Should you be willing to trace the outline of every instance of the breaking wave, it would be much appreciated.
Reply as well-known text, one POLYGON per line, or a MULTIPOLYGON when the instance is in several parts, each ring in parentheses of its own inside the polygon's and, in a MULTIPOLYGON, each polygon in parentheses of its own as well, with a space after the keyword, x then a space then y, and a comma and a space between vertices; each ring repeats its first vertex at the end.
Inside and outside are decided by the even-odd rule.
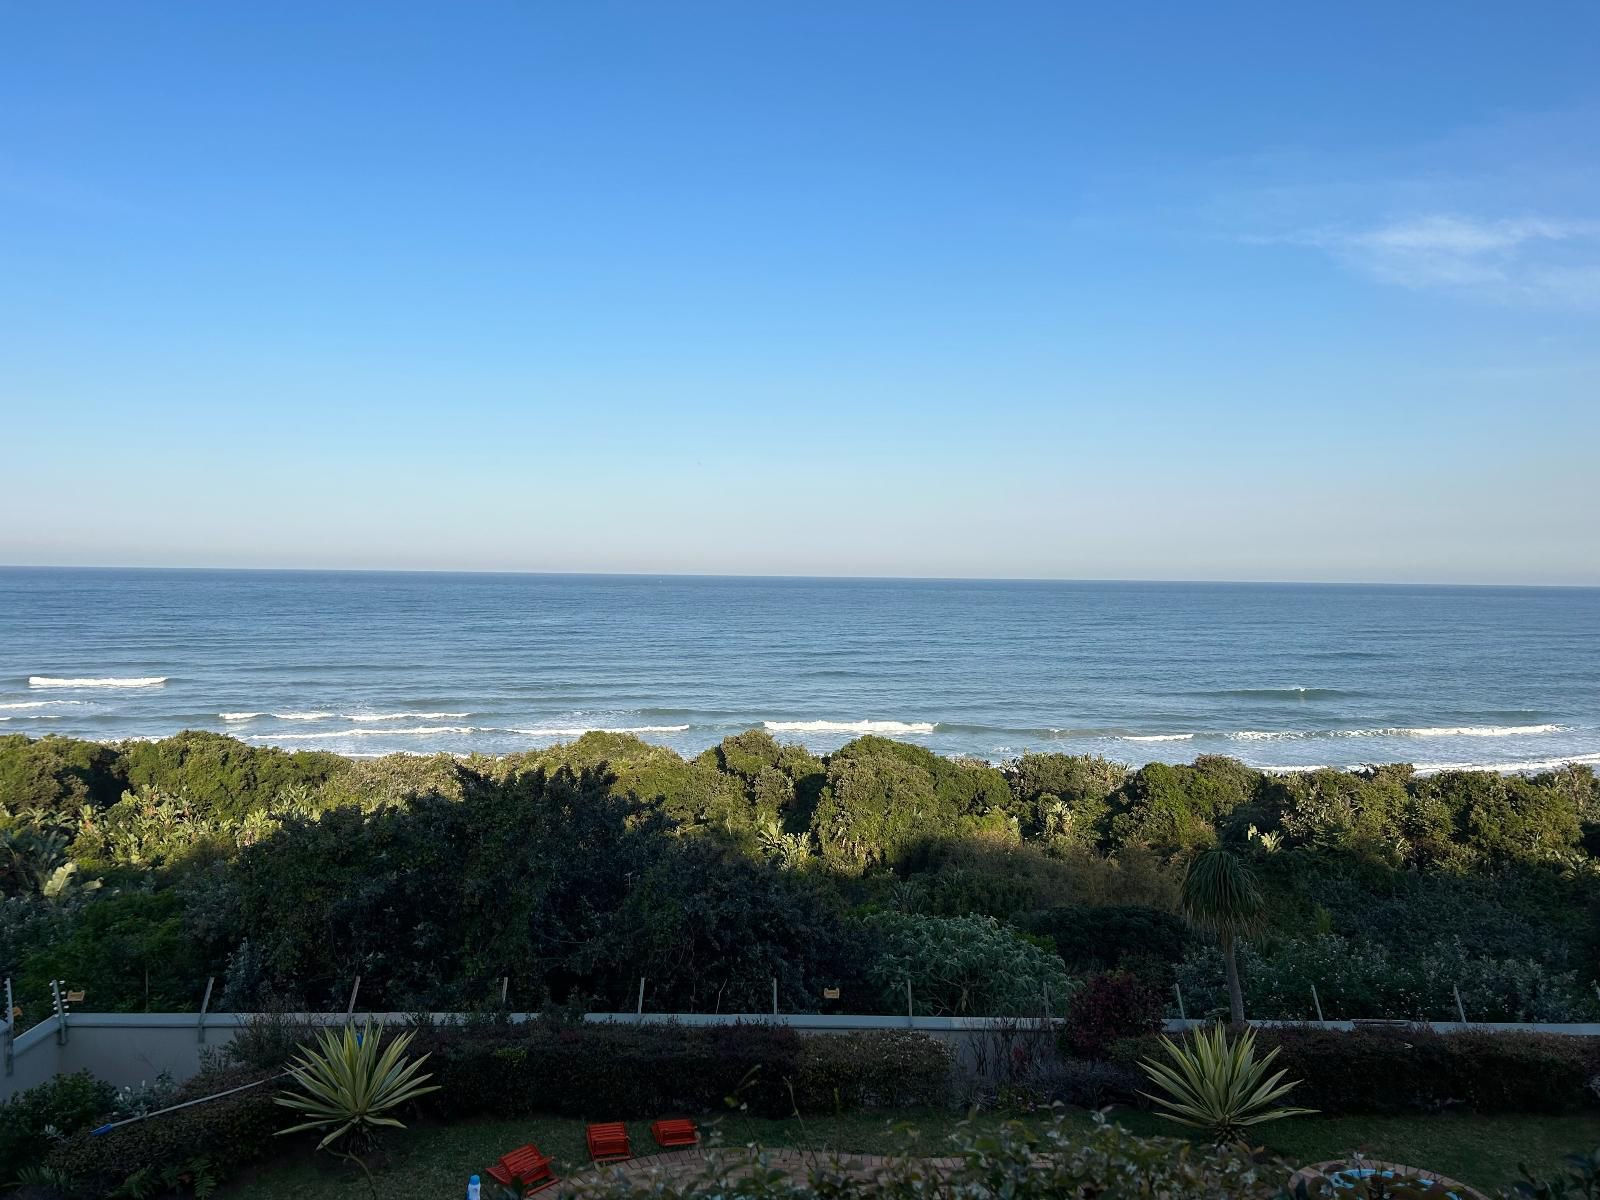
POLYGON ((762 723, 766 729, 773 732, 819 733, 898 734, 931 734, 935 728, 935 722, 906 722, 873 720, 845 721, 812 720, 804 721, 775 721, 767 720, 762 723))
POLYGON ((590 732, 629 734, 650 733, 670 733, 687 731, 690 727, 687 723, 676 725, 655 725, 607 728, 581 727, 512 728, 505 731, 515 734, 538 737, 577 737, 590 732))
POLYGON ((1152 742, 1185 741, 1192 740, 1196 735, 1192 733, 1178 733, 1174 734, 1134 735, 1118 735, 1117 740, 1136 742, 1152 742))
POLYGON ((97 688, 144 688, 164 685, 169 677, 82 677, 70 678, 46 676, 29 676, 28 683, 31 688, 65 688, 74 689, 97 688))
POLYGON ((469 716, 469 712, 431 712, 408 711, 389 713, 368 713, 342 714, 349 721, 365 723, 407 719, 435 720, 444 719, 457 719, 469 716))
POLYGON ((415 736, 439 734, 469 734, 479 731, 474 726, 420 726, 408 728, 386 729, 355 729, 294 734, 281 733, 249 735, 250 740, 266 741, 309 740, 325 740, 361 737, 402 736, 415 736))

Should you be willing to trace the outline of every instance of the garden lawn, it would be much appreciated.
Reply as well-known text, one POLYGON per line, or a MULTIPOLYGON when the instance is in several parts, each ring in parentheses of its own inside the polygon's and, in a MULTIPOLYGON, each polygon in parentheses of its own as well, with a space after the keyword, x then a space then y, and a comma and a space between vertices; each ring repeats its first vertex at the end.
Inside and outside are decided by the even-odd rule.
MULTIPOLYGON (((1520 1161, 1538 1173, 1556 1170, 1564 1154, 1600 1145, 1600 1122, 1593 1116, 1480 1116, 1452 1115, 1382 1117, 1301 1117, 1263 1127, 1258 1141, 1293 1165, 1302 1165, 1362 1150, 1371 1156, 1437 1171, 1492 1193, 1516 1180, 1520 1161)), ((588 1167, 582 1121, 540 1117, 415 1128, 395 1133, 392 1160, 376 1177, 384 1200, 443 1200, 464 1194, 469 1175, 482 1172, 502 1154, 532 1140, 555 1158, 557 1174, 566 1176, 588 1167)), ((963 1118, 942 1111, 895 1114, 854 1114, 834 1117, 774 1120, 725 1115, 701 1119, 702 1129, 717 1128, 724 1143, 882 1154, 903 1150, 932 1156, 947 1152, 946 1137, 963 1118)), ((273 1165, 225 1187, 227 1200, 358 1200, 367 1193, 358 1175, 325 1156, 273 1165)), ((1115 1113, 1115 1119, 1139 1134, 1181 1135, 1183 1129, 1146 1112, 1130 1111, 1115 1113)), ((636 1155, 656 1152, 646 1120, 627 1123, 636 1155)), ((1006 1117, 982 1113, 971 1122, 978 1131, 1005 1123, 1006 1117)), ((1088 1113, 1072 1112, 1070 1122, 1088 1124, 1088 1113)), ((1049 1119, 1034 1117, 1026 1123, 1043 1126, 1049 1119)))

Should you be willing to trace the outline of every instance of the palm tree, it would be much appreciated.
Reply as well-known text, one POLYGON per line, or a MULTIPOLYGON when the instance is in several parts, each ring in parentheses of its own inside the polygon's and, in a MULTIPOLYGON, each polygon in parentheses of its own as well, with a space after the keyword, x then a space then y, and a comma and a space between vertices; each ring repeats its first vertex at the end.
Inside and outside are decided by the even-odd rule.
POLYGON ((1236 1025, 1243 1025, 1245 1018, 1235 947, 1236 940, 1258 929, 1265 918, 1265 901, 1254 873, 1246 862, 1232 851, 1220 847, 1204 851, 1191 862, 1183 882, 1181 902, 1185 917, 1193 927, 1217 937, 1223 956, 1229 995, 1231 1020, 1236 1025))

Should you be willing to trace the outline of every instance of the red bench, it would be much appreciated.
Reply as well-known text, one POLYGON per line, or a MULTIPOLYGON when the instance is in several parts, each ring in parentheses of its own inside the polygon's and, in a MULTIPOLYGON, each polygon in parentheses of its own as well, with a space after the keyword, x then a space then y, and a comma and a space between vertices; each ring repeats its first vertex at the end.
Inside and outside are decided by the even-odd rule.
POLYGON ((697 1144, 700 1139, 697 1129, 693 1121, 686 1119, 665 1119, 654 1122, 650 1127, 652 1135, 658 1144, 665 1148, 674 1148, 697 1144))
POLYGON ((620 1161, 631 1157, 631 1151, 627 1130, 622 1122, 591 1124, 587 1126, 586 1137, 589 1152, 592 1160, 597 1163, 620 1161))
POLYGON ((559 1180, 551 1171, 552 1159, 530 1143, 503 1156, 495 1165, 488 1168, 487 1173, 491 1178, 507 1187, 519 1184, 524 1195, 530 1195, 555 1185, 559 1180))

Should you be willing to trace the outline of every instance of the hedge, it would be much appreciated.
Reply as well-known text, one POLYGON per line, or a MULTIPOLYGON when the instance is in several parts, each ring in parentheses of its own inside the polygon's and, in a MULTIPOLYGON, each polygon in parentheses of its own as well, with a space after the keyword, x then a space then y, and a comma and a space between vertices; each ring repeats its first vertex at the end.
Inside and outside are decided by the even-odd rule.
POLYGON ((762 1024, 703 1027, 676 1026, 583 1025, 567 1028, 531 1024, 483 1029, 437 1028, 420 1032, 413 1049, 431 1054, 429 1065, 442 1089, 426 1101, 439 1116, 556 1114, 601 1120, 720 1110, 731 1097, 756 1114, 774 1116, 849 1108, 894 1108, 943 1104, 950 1095, 950 1058, 943 1044, 922 1035, 896 1031, 803 1037, 788 1027, 762 1024))
MULTIPOLYGON (((239 1166, 284 1148, 274 1135, 289 1114, 272 1100, 279 1087, 264 1082, 260 1087, 112 1130, 98 1137, 84 1130, 56 1144, 48 1162, 86 1191, 99 1196, 123 1189, 135 1177, 151 1185, 162 1182, 165 1175, 185 1185, 184 1190, 195 1190, 196 1180, 222 1178, 239 1166)), ((273 1073, 237 1068, 204 1072, 179 1087, 171 1102, 175 1104, 271 1077, 273 1073)))
MULTIPOLYGON (((1536 1033, 1498 1033, 1480 1029, 1441 1034, 1421 1027, 1331 1030, 1313 1026, 1286 1026, 1258 1031, 1258 1054, 1277 1046, 1280 1055, 1273 1066, 1285 1068, 1286 1078, 1302 1080, 1289 1099, 1329 1114, 1432 1112, 1454 1109, 1483 1113, 1559 1113, 1600 1106, 1600 1038, 1536 1033)), ((1157 1038, 1121 1040, 1112 1051, 1115 1061, 1131 1065, 1141 1057, 1161 1057, 1157 1038)))

